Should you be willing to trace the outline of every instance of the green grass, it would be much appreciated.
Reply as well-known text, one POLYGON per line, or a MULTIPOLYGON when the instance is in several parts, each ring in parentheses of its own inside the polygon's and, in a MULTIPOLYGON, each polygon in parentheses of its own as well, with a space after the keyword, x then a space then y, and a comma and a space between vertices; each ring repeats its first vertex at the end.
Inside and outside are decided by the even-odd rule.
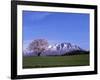
POLYGON ((80 55, 76 55, 62 56, 42 56, 34 57, 36 56, 25 57, 24 55, 23 60, 23 68, 36 68, 51 67, 57 67, 72 66, 82 66, 89 65, 89 54, 82 54, 80 55))

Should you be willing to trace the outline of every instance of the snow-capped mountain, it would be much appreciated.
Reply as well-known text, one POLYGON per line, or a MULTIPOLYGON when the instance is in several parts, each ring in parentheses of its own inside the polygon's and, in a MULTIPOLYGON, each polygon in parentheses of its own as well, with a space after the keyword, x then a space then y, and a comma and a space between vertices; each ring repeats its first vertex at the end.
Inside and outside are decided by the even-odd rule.
MULTIPOLYGON (((72 45, 71 43, 59 43, 57 44, 49 45, 46 50, 45 50, 39 55, 42 56, 47 56, 60 55, 65 55, 63 54, 68 53, 72 51, 85 51, 83 49, 76 45, 72 45)), ((29 55, 32 56, 30 55, 37 56, 37 54, 33 51, 34 52, 26 50, 22 53, 24 53, 24 55, 29 55)))
POLYGON ((76 50, 80 51, 84 50, 82 49, 78 46, 77 45, 73 45, 70 43, 58 43, 60 44, 49 45, 47 49, 40 55, 42 56, 47 55, 51 55, 49 56, 54 55, 62 55, 66 53, 68 53, 72 51, 78 51, 76 50))
POLYGON ((48 49, 53 50, 64 50, 68 51, 75 50, 82 50, 79 46, 75 45, 73 45, 70 43, 61 43, 59 44, 50 45, 49 44, 48 49))

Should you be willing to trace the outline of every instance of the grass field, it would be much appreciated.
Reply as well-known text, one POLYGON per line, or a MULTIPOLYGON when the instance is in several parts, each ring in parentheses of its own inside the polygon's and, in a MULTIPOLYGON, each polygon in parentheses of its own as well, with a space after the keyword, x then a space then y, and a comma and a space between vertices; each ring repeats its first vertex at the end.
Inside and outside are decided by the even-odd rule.
POLYGON ((51 67, 57 67, 72 66, 82 66, 89 65, 89 54, 82 54, 80 55, 76 55, 62 56, 37 56, 39 57, 31 56, 25 57, 24 55, 23 59, 23 68, 36 68, 51 67))

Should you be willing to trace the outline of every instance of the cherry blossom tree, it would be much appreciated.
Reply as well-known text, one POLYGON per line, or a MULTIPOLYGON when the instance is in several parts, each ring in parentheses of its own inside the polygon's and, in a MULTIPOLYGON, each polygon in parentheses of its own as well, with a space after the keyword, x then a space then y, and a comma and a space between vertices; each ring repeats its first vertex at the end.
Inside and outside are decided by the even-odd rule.
POLYGON ((47 49, 48 45, 48 41, 44 39, 35 39, 37 40, 33 40, 29 45, 29 50, 34 51, 39 57, 40 55, 43 51, 47 49))

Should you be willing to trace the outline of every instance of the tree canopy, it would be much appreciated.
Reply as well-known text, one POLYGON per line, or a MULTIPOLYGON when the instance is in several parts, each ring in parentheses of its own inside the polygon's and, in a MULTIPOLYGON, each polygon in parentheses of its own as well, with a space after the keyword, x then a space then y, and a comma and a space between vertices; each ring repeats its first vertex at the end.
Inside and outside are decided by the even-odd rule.
POLYGON ((29 45, 29 50, 34 51, 39 57, 40 55, 43 51, 47 49, 48 45, 48 41, 44 39, 36 39, 32 41, 29 45))

